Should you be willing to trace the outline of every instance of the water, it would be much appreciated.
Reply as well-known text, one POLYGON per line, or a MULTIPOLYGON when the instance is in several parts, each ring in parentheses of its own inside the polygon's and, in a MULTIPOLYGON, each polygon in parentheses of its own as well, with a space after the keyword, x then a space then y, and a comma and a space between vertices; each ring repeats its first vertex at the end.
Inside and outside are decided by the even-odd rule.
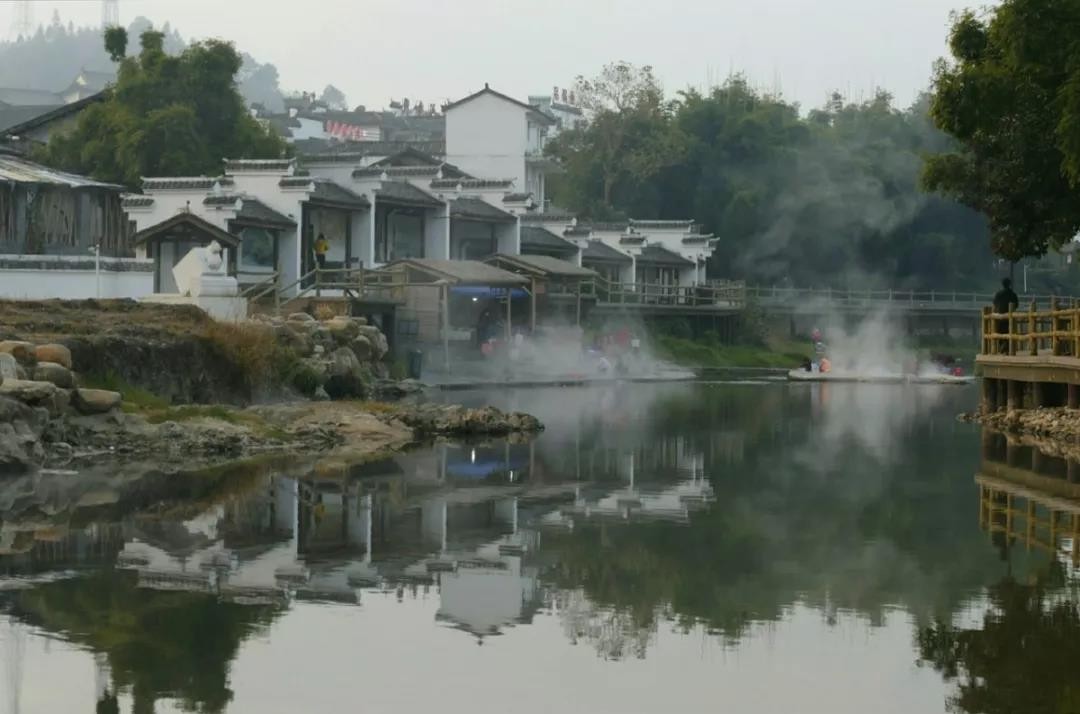
POLYGON ((0 712, 156 711, 303 712, 341 711, 566 712, 1075 712, 1080 704, 1075 667, 1080 631, 1071 509, 1080 497, 1067 463, 987 437, 953 417, 974 404, 972 388, 767 383, 658 385, 452 394, 450 398, 532 411, 549 425, 536 441, 441 444, 376 463, 269 463, 213 471, 186 478, 114 470, 0 483, 0 712))

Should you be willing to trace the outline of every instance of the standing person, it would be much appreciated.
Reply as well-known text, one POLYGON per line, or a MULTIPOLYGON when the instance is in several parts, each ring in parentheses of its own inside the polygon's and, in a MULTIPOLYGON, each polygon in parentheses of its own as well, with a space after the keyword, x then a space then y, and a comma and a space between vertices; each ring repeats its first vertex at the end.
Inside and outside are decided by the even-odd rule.
MULTIPOLYGON (((1018 309, 1019 305, 1018 295, 1012 290, 1012 281, 1005 277, 1002 281, 1002 289, 995 294, 993 300, 993 309, 995 314, 1002 315, 1018 309)), ((997 319, 995 323, 995 332, 1003 336, 1009 332, 1009 319, 997 319)), ((999 351, 1006 354, 1010 352, 1008 339, 998 340, 999 351)))
POLYGON ((326 257, 329 249, 329 243, 322 232, 320 233, 317 238, 314 245, 314 250, 317 266, 320 270, 325 268, 326 257))

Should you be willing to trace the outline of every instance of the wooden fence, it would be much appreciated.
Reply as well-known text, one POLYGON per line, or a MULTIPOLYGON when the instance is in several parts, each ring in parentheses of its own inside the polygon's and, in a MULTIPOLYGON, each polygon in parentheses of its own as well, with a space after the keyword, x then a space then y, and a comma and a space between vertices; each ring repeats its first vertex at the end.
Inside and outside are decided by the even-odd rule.
POLYGON ((1006 314, 995 314, 990 307, 984 307, 982 313, 982 337, 981 354, 1000 356, 1035 356, 1044 355, 1077 357, 1080 353, 1080 304, 1076 299, 1068 300, 1052 298, 1047 309, 1039 310, 1036 301, 1031 301, 1026 311, 1013 311, 1006 314))

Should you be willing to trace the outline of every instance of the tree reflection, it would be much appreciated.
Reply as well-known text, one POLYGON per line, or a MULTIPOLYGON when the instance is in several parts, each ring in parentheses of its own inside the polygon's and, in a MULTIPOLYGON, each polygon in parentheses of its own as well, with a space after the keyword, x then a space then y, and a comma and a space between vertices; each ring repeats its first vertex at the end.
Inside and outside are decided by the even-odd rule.
POLYGON ((1004 578, 989 590, 990 609, 984 616, 980 628, 969 629, 941 623, 921 629, 918 636, 920 656, 947 679, 956 681, 958 690, 951 703, 958 710, 975 714, 1075 714, 1080 711, 1080 679, 1076 671, 1076 663, 1080 658, 1080 609, 1075 591, 1066 587, 1063 566, 1057 561, 1028 584, 1009 577, 1004 578))
MULTIPOLYGON (((228 668, 242 641, 270 623, 275 615, 274 608, 243 606, 220 602, 212 596, 187 592, 164 592, 137 588, 134 574, 115 571, 102 571, 88 577, 56 582, 16 594, 12 608, 14 616, 105 654, 112 674, 113 692, 130 687, 135 712, 153 712, 156 699, 176 697, 187 711, 223 712, 233 696, 228 684, 228 668)), ((115 695, 107 695, 98 705, 99 712, 116 711, 115 695)))

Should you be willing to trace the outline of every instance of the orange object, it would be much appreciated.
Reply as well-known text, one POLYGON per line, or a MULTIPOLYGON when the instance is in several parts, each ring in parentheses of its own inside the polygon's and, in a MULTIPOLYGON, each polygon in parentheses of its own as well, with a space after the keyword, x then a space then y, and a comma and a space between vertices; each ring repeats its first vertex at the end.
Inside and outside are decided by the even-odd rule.
POLYGON ((831 363, 827 358, 823 357, 820 361, 819 369, 821 373, 826 373, 830 372, 831 368, 831 363))

